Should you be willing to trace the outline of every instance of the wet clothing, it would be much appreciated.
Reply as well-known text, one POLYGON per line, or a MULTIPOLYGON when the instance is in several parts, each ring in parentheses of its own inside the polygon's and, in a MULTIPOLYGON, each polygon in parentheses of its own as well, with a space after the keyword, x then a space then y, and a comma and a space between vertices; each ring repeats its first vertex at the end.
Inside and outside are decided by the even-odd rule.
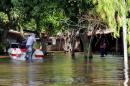
POLYGON ((27 40, 26 45, 33 45, 35 41, 36 41, 34 36, 30 36, 27 40))
POLYGON ((104 54, 107 55, 106 48, 106 43, 104 43, 100 45, 100 53, 101 57, 104 57, 104 54))
POLYGON ((32 52, 33 50, 31 45, 27 45, 26 48, 27 49, 26 56, 25 57, 26 61, 32 61, 32 55, 33 53, 32 52))
POLYGON ((36 40, 35 41, 35 36, 32 36, 28 37, 26 44, 26 50, 27 48, 26 56, 25 57, 26 61, 31 61, 32 63, 32 59, 33 49, 33 45, 36 40))

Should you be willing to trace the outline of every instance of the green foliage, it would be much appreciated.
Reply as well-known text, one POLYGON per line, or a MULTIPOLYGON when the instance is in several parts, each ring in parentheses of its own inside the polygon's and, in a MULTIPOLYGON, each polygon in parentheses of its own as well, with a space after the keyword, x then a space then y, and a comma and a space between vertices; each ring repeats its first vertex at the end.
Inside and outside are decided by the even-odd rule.
POLYGON ((0 11, 3 12, 9 12, 13 6, 11 2, 11 0, 0 0, 0 11))
POLYGON ((72 21, 76 23, 78 22, 78 17, 79 17, 83 14, 89 11, 93 8, 95 7, 95 6, 92 1, 93 0, 56 0, 57 2, 58 4, 59 2, 59 7, 62 8, 66 16, 72 21), (62 4, 60 3, 65 2, 62 4))
MULTIPOLYGON (((119 36, 120 28, 121 27, 122 27, 124 23, 123 20, 124 22, 123 13, 124 13, 128 14, 126 13, 127 11, 127 2, 125 6, 122 0, 116 0, 118 1, 112 0, 100 0, 96 2, 99 3, 98 4, 96 8, 97 11, 103 20, 103 21, 107 22, 107 23, 109 27, 109 28, 113 30, 115 34, 114 33, 114 37, 118 37, 119 36), (116 12, 117 14, 115 17, 116 12)), ((93 0, 95 3, 96 1, 97 0, 93 0)), ((129 0, 128 1, 129 3, 129 0)))
POLYGON ((36 28, 36 24, 34 19, 32 19, 28 22, 23 22, 23 25, 22 25, 24 29, 29 30, 35 31, 36 30, 35 26, 36 28))
POLYGON ((126 0, 127 5, 130 7, 130 0, 126 0))
POLYGON ((1 7, 0 11, 4 12, 6 14, 8 11, 8 18, 5 19, 4 15, 3 17, 2 15, 2 19, 7 21, 7 19, 16 27, 18 26, 23 28, 26 29, 39 31, 39 33, 43 31, 48 31, 48 28, 51 23, 52 25, 52 34, 56 34, 58 32, 63 29, 63 25, 61 25, 61 20, 69 18, 71 21, 76 22, 78 21, 78 18, 76 18, 86 11, 94 7, 92 0, 81 0, 83 1, 77 0, 3 0, 5 1, 0 1, 0 7, 1 7), (62 4, 60 3, 65 2, 62 4))
POLYGON ((53 30, 55 30, 51 32, 55 32, 58 28, 58 31, 61 27, 60 23, 59 23, 62 18, 64 18, 63 12, 60 8, 56 7, 58 6, 57 3, 52 0, 32 0, 34 1, 26 0, 12 0, 12 2, 14 6, 13 10, 15 11, 13 12, 17 12, 13 14, 19 15, 17 17, 19 20, 23 28, 24 26, 25 30, 27 27, 29 30, 33 30, 33 31, 35 30, 39 32, 40 34, 42 31, 46 31, 48 29, 48 25, 51 23, 53 26, 53 30))
MULTIPOLYGON (((127 25, 127 30, 128 32, 126 41, 128 41, 129 45, 130 45, 130 19, 128 18, 129 16, 128 12, 130 11, 130 0, 123 0, 125 1, 121 0, 115 0, 117 1, 113 0, 99 0, 98 3, 97 7, 97 11, 103 20, 108 23, 109 28, 113 30, 115 34, 114 33, 114 37, 119 37, 120 33, 120 28, 124 26, 122 25, 125 25, 125 21, 127 25)), ((129 46, 128 50, 130 54, 130 46, 129 46)), ((97 0, 93 0, 95 1, 97 0)))
POLYGON ((2 12, 0 12, 0 22, 5 23, 9 22, 8 18, 6 14, 2 12))
POLYGON ((130 47, 128 47, 128 52, 130 55, 130 47))

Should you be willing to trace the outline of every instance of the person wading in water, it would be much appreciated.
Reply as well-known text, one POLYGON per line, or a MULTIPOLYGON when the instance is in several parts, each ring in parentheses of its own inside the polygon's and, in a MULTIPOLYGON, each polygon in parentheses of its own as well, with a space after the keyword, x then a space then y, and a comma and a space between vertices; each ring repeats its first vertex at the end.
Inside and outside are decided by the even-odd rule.
POLYGON ((33 50, 33 46, 36 41, 35 36, 36 35, 32 33, 27 39, 26 45, 27 53, 26 51, 26 56, 25 57, 26 61, 32 62, 33 61, 32 58, 33 50))

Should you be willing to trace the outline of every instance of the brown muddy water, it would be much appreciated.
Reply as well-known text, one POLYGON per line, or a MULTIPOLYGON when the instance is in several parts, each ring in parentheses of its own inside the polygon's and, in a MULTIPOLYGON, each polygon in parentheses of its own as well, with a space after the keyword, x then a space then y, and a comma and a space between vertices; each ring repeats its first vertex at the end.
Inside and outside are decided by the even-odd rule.
POLYGON ((53 56, 49 57, 45 57, 44 61, 42 62, 38 62, 28 63, 21 61, 4 60, 0 60, 0 86, 124 86, 124 84, 123 84, 125 80, 124 69, 123 57, 120 57, 109 55, 103 58, 98 55, 94 55, 93 59, 92 59, 89 61, 85 61, 82 55, 83 54, 77 54, 75 59, 72 59, 69 55, 61 53, 55 53, 53 56))

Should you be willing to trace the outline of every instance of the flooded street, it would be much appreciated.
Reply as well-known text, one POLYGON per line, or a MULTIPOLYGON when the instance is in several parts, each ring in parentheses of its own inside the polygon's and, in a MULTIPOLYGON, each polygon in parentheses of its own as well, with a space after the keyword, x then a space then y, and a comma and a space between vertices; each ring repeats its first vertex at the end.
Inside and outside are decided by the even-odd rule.
POLYGON ((98 55, 94 55, 94 58, 89 61, 90 62, 85 61, 82 55, 83 54, 77 54, 76 58, 74 59, 72 59, 69 55, 61 53, 57 53, 52 57, 45 58, 43 62, 36 62, 30 63, 22 62, 7 60, 0 60, 0 86, 123 86, 124 80, 124 69, 123 57, 119 57, 111 56, 109 55, 103 58, 98 55))

